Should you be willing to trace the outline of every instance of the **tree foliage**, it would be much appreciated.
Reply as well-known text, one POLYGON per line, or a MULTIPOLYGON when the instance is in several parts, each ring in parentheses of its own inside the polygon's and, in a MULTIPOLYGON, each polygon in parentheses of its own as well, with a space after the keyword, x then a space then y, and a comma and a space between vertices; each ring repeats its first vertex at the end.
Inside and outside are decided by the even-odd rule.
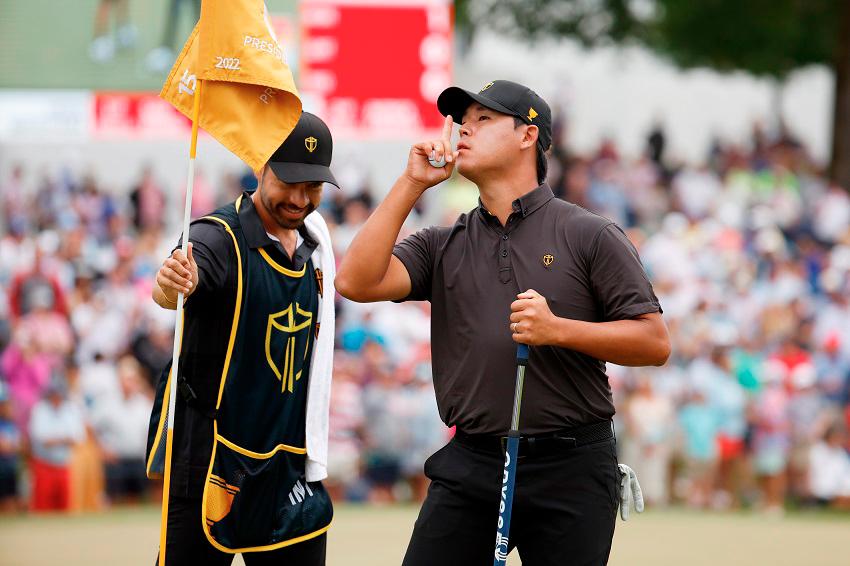
POLYGON ((658 0, 659 14, 653 23, 649 46, 670 57, 681 67, 707 66, 722 71, 744 70, 757 75, 766 75, 782 79, 795 69, 812 64, 833 65, 837 49, 841 6, 846 0, 708 0, 693 2, 674 0, 658 0))
POLYGON ((641 44, 684 68, 707 67, 722 71, 746 71, 755 75, 773 77, 781 84, 795 69, 814 64, 824 64, 835 72, 835 86, 832 135, 832 158, 829 170, 830 178, 850 191, 850 0, 456 0, 458 26, 468 43, 476 28, 489 28, 532 42, 545 38, 570 37, 587 46, 606 44, 641 44))
POLYGON ((704 66, 723 71, 744 70, 755 74, 783 78, 796 68, 810 64, 832 64, 836 53, 841 10, 847 0, 457 0, 458 27, 487 27, 531 41, 552 37, 570 37, 586 45, 637 43, 647 46, 685 68, 704 66))

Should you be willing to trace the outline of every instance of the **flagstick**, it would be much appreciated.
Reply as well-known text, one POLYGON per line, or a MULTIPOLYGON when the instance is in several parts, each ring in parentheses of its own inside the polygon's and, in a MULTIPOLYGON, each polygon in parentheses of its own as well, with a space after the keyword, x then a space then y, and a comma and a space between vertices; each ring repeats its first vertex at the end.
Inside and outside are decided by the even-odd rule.
MULTIPOLYGON (((166 447, 164 471, 159 560, 159 566, 165 566, 169 494, 173 439, 173 432, 176 404, 176 400, 178 367, 182 338, 184 294, 179 292, 177 301, 175 317, 175 332, 174 336, 171 371, 169 378, 169 399, 166 435, 166 447)), ((198 80, 193 97, 192 129, 183 222, 181 250, 185 256, 188 250, 189 234, 197 142, 200 101, 200 92, 203 80, 198 80)))

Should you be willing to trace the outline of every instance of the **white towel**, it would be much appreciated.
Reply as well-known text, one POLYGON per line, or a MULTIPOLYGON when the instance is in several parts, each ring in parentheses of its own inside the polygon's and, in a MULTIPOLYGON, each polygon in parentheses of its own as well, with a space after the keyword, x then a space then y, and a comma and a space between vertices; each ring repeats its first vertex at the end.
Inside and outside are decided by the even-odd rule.
POLYGON ((335 289, 334 285, 335 269, 335 261, 328 228, 325 221, 319 213, 315 211, 306 217, 305 226, 312 237, 318 242, 318 246, 314 251, 311 258, 315 268, 321 269, 323 276, 323 291, 319 299, 319 313, 320 331, 312 353, 307 396, 306 417, 306 447, 307 451, 306 480, 310 482, 319 481, 327 477, 327 461, 330 393, 333 364, 335 325, 335 311, 334 307, 335 289))

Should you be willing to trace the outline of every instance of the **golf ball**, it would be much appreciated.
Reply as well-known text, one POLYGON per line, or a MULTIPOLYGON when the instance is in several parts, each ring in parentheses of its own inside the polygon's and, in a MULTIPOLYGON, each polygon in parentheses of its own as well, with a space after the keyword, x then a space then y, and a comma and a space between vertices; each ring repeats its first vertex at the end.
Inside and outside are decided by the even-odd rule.
POLYGON ((441 168, 445 166, 446 164, 445 156, 443 156, 438 160, 437 160, 433 157, 429 157, 429 161, 430 165, 434 167, 441 168))

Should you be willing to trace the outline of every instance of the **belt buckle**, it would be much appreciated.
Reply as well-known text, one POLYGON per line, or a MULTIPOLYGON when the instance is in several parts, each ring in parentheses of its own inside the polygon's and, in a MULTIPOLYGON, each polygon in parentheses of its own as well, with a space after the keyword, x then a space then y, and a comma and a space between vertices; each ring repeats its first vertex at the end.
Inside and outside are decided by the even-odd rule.
POLYGON ((577 439, 574 437, 558 436, 553 437, 557 439, 560 441, 566 441, 571 442, 571 446, 568 447, 572 448, 577 448, 578 446, 577 439))

